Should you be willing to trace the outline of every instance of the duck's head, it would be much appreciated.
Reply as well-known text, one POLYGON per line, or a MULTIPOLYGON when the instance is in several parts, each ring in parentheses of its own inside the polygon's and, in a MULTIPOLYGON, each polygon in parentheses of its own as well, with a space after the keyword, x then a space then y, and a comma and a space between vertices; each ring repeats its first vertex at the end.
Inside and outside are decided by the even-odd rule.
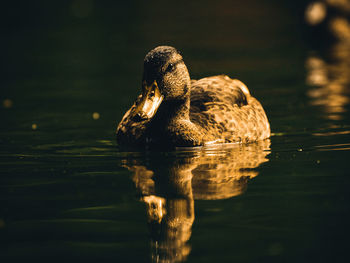
POLYGON ((150 51, 145 57, 144 62, 144 68, 142 84, 142 97, 137 107, 137 114, 143 119, 151 119, 155 114, 160 105, 169 101, 184 101, 189 96, 190 88, 190 77, 186 66, 181 55, 179 53, 175 48, 168 46, 159 46, 150 51))

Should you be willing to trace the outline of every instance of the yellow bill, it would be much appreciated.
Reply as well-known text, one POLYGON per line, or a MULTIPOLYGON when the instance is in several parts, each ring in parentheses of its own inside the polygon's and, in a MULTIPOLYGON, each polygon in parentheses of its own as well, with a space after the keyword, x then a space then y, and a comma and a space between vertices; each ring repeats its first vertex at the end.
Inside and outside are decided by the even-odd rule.
POLYGON ((146 85, 145 85, 141 100, 135 110, 137 115, 139 115, 140 118, 145 119, 150 119, 154 116, 158 109, 163 99, 163 97, 161 94, 156 81, 154 81, 150 86, 146 85))

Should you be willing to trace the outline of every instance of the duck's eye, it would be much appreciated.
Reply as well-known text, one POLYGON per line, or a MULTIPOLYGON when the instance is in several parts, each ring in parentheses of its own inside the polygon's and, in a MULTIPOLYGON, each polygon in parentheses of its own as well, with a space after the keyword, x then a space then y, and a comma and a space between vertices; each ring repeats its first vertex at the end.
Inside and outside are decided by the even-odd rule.
POLYGON ((170 72, 174 70, 175 66, 175 64, 171 63, 170 62, 167 68, 166 67, 166 72, 170 72))

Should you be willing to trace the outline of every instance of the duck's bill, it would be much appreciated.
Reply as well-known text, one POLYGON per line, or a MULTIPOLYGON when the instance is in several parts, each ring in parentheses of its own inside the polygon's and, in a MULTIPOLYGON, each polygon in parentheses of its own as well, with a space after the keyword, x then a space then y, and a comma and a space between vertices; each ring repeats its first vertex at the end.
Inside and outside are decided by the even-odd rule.
POLYGON ((144 86, 144 90, 142 96, 142 97, 136 109, 136 114, 140 116, 143 119, 151 119, 156 113, 163 99, 163 97, 161 94, 156 81, 154 81, 151 86, 146 85, 144 86))

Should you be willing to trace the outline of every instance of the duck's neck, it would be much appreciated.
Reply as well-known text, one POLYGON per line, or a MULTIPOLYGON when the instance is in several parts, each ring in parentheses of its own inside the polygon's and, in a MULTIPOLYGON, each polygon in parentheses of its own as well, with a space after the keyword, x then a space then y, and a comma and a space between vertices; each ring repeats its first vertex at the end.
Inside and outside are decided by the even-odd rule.
POLYGON ((160 121, 163 121, 168 123, 175 122, 178 120, 189 120, 190 99, 189 96, 185 98, 180 100, 165 101, 167 102, 162 103, 161 107, 158 112, 157 114, 160 121))

